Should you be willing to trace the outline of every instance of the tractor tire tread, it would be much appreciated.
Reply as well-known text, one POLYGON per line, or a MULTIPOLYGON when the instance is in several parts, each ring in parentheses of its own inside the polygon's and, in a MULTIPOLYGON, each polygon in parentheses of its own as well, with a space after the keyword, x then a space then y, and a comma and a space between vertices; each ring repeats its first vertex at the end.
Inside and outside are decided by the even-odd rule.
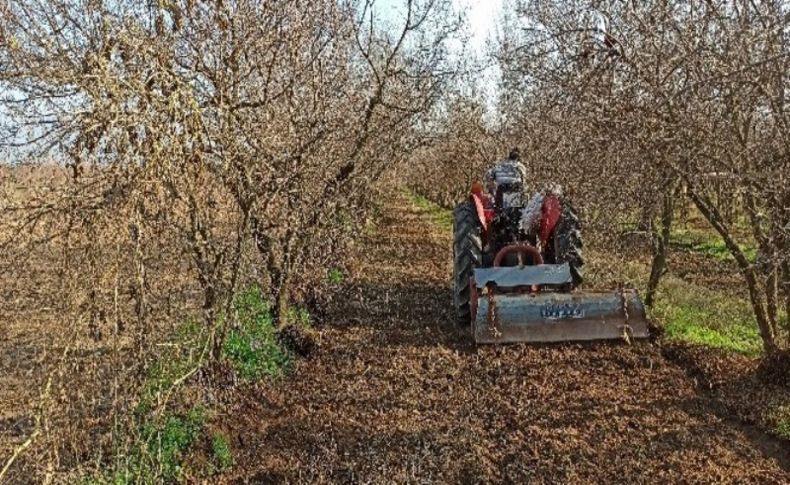
POLYGON ((470 284, 474 268, 481 266, 483 257, 482 244, 481 225, 476 210, 470 200, 458 205, 453 212, 453 288, 454 306, 457 323, 461 325, 469 325, 471 321, 471 312, 470 305, 471 291, 470 284))

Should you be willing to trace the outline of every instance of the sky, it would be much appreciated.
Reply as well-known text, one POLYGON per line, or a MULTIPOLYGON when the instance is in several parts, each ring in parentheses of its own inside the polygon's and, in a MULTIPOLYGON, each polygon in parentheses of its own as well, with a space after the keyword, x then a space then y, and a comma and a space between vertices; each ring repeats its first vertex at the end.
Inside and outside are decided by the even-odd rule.
POLYGON ((459 8, 465 8, 467 12, 471 35, 470 45, 480 52, 484 49, 487 38, 495 32, 495 25, 501 14, 502 0, 454 0, 459 8))
MULTIPOLYGON (((503 0, 454 0, 458 7, 466 10, 470 33, 470 40, 469 45, 476 55, 480 55, 485 52, 487 39, 496 40, 496 27, 502 15, 502 6, 503 0)), ((485 100, 487 108, 487 117, 496 116, 496 110, 495 106, 498 95, 497 89, 500 75, 499 68, 491 64, 481 73, 477 84, 480 93, 485 100)))
MULTIPOLYGON (((497 26, 501 19, 504 0, 451 0, 456 9, 466 13, 466 28, 469 35, 469 41, 466 46, 469 50, 468 54, 482 59, 486 49, 487 40, 496 40, 497 26)), ((498 67, 494 65, 488 65, 479 75, 479 79, 477 83, 478 92, 483 98, 487 106, 488 115, 494 115, 496 99, 498 95, 497 89, 500 73, 498 67)), ((374 7, 378 15, 395 26, 402 26, 406 0, 377 0, 374 7)))
MULTIPOLYGON (((486 41, 495 31, 496 23, 500 16, 503 0, 452 0, 455 7, 466 12, 469 32, 471 36, 469 46, 479 53, 484 50, 486 41)), ((396 25, 400 24, 396 19, 403 19, 401 15, 407 0, 379 0, 374 7, 386 18, 390 18, 396 25)))

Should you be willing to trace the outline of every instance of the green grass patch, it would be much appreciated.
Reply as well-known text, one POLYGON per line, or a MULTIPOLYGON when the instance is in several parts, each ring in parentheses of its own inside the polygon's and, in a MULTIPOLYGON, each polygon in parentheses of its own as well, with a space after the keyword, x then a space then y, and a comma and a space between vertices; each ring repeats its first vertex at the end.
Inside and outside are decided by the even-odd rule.
POLYGON ((296 306, 292 306, 288 308, 286 316, 286 325, 295 325, 308 328, 311 326, 311 318, 309 313, 307 309, 302 307, 296 306))
MULTIPOLYGON (((223 349, 223 356, 241 378, 248 381, 260 379, 265 376, 276 377, 284 375, 292 366, 293 358, 287 350, 281 347, 276 334, 276 329, 269 305, 258 288, 254 286, 239 294, 233 305, 234 320, 235 324, 226 337, 223 349)), ((300 321, 304 315, 296 311, 293 318, 300 321)))
POLYGON ((767 414, 766 424, 773 434, 780 438, 787 440, 790 440, 790 404, 784 404, 786 405, 775 406, 770 409, 767 414))
MULTIPOLYGON (((693 251, 701 253, 721 261, 734 261, 734 258, 721 237, 713 231, 694 228, 676 228, 671 232, 670 243, 686 247, 693 251)), ((738 245, 750 262, 754 262, 756 258, 756 246, 752 243, 738 245)))
MULTIPOLYGON (((200 437, 210 440, 205 431, 206 411, 198 405, 183 413, 168 412, 168 397, 175 393, 188 376, 202 365, 207 357, 209 337, 205 324, 193 319, 188 319, 178 326, 171 338, 162 345, 163 352, 149 368, 134 415, 134 420, 120 430, 114 463, 107 472, 86 478, 83 483, 116 485, 167 483, 192 479, 197 470, 186 473, 184 462, 200 437)), ((249 381, 285 375, 292 367, 294 355, 280 344, 270 306, 259 288, 251 287, 239 293, 231 305, 231 318, 221 314, 216 323, 218 327, 229 325, 222 350, 222 358, 242 380, 249 381)), ((210 436, 212 461, 209 472, 227 470, 233 463, 232 451, 227 439, 218 433, 210 436)), ((287 324, 310 327, 311 316, 306 309, 295 306, 287 311, 287 324)))
POLYGON ((361 232, 362 236, 369 238, 373 238, 377 234, 378 228, 376 221, 379 216, 376 212, 376 215, 364 222, 361 228, 361 232))
POLYGON ((167 415, 158 423, 149 424, 144 432, 149 448, 149 453, 158 462, 161 472, 161 476, 167 481, 177 480, 183 477, 182 461, 192 444, 196 441, 203 429, 205 422, 205 411, 200 407, 196 407, 185 414, 177 414, 167 415))
POLYGON ((774 433, 779 437, 783 439, 790 440, 790 417, 787 417, 774 428, 774 433))
MULTIPOLYGON (((671 274, 666 274, 661 280, 650 317, 664 329, 664 338, 671 341, 678 341, 736 352, 755 357, 762 355, 762 342, 750 302, 746 298, 732 295, 718 289, 713 289, 689 282, 671 274)), ((590 280, 588 287, 611 287, 611 281, 622 281, 636 285, 643 296, 649 273, 649 262, 633 260, 608 261, 605 254, 589 251, 588 256, 589 275, 594 278, 600 273, 607 277, 590 280)))
POLYGON ((771 413, 770 418, 775 424, 773 428, 773 432, 776 436, 790 441, 790 405, 786 406, 779 406, 771 413))
POLYGON ((447 231, 452 231, 453 223, 453 215, 452 210, 444 208, 422 196, 409 191, 407 191, 406 195, 412 204, 429 215, 433 222, 441 229, 447 231))
POLYGON ((214 433, 212 436, 212 452, 215 465, 219 471, 224 471, 230 468, 233 464, 233 456, 231 447, 226 437, 219 433, 214 433))
POLYGON ((663 278, 652 314, 663 326, 666 338, 737 352, 751 356, 759 356, 762 352, 762 342, 749 301, 689 283, 668 274, 663 278))

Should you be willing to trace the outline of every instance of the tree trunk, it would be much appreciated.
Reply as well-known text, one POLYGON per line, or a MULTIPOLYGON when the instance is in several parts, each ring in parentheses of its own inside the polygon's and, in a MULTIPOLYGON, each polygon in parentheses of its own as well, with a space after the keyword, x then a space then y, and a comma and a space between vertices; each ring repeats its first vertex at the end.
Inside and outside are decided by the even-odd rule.
MULTIPOLYGON (((275 319, 277 327, 286 325, 289 306, 293 269, 293 259, 295 236, 294 231, 287 231, 284 245, 281 240, 277 247, 266 245, 269 254, 263 254, 267 259, 267 272, 270 278, 270 292, 271 314, 275 319)), ((262 246, 258 245, 261 251, 262 246)))
POLYGON ((287 305, 288 283, 286 280, 286 271, 282 262, 278 257, 278 252, 275 242, 272 237, 266 234, 263 222, 254 216, 250 218, 250 222, 256 247, 260 255, 266 263, 265 272, 269 280, 269 292, 272 316, 277 319, 277 323, 279 326, 281 314, 287 313, 287 305))
POLYGON ((286 324, 288 317, 290 285, 290 279, 289 272, 285 271, 276 293, 275 306, 273 312, 276 319, 276 324, 278 328, 282 328, 286 324))
POLYGON ((277 317, 276 323, 278 328, 281 328, 287 324, 290 299, 290 295, 292 276, 298 255, 298 250, 295 246, 297 240, 295 231, 289 230, 286 233, 279 284, 277 290, 274 315, 277 317))
POLYGON ((652 202, 651 203, 642 208, 642 210, 639 222, 636 230, 653 233, 653 226, 652 221, 654 212, 654 208, 652 202))
POLYGON ((679 208, 680 223, 684 228, 688 222, 689 211, 689 207, 688 202, 686 197, 687 193, 686 186, 682 183, 678 185, 676 192, 677 201, 680 201, 679 208))
POLYGON ((744 273, 746 280, 752 306, 757 320, 764 349, 767 355, 772 355, 776 353, 778 349, 774 332, 761 296, 759 286, 753 269, 750 266, 744 273))
POLYGON ((270 287, 269 291, 272 317, 276 319, 277 326, 280 322, 280 314, 285 311, 284 307, 287 307, 287 288, 285 272, 281 265, 277 262, 274 253, 268 255, 268 262, 266 270, 269 276, 270 283, 270 287))
POLYGON ((778 335, 777 321, 778 313, 778 276, 779 271, 775 262, 771 262, 769 273, 766 279, 765 291, 766 295, 768 321, 774 335, 778 335))
POLYGON ((134 256, 133 258, 136 269, 136 275, 135 284, 132 288, 132 296, 134 303, 134 310, 137 321, 137 327, 136 344, 138 355, 138 360, 141 364, 141 368, 144 368, 144 351, 149 336, 148 307, 146 295, 147 285, 147 268, 145 262, 145 249, 143 245, 143 208, 141 203, 138 203, 136 214, 135 221, 132 225, 132 231, 131 238, 134 245, 134 256))
POLYGON ((211 306, 211 308, 204 309, 204 323, 211 331, 212 339, 210 352, 211 362, 218 363, 221 357, 225 338, 225 330, 224 325, 218 325, 215 308, 211 306))
POLYGON ((653 306, 657 289, 662 275, 664 274, 669 247, 669 242, 673 218, 674 205, 673 200, 674 192, 670 181, 669 186, 665 188, 663 199, 661 219, 662 227, 660 236, 653 231, 654 236, 653 255, 651 270, 647 286, 645 301, 646 306, 651 307, 653 306))

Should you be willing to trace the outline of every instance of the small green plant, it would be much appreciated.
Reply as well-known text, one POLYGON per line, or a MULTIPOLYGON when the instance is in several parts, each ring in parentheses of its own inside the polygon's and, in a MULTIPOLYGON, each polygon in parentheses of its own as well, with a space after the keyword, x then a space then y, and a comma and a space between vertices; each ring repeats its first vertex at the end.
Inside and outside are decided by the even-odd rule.
MULTIPOLYGON (((664 337, 669 340, 686 342, 740 353, 753 357, 762 355, 762 342, 750 302, 745 298, 690 282, 671 274, 666 274, 662 279, 655 302, 650 315, 664 330, 664 337)), ((644 261, 631 260, 618 262, 614 266, 616 277, 622 281, 645 284, 649 273, 649 266, 644 261)), ((589 275, 592 282, 606 285, 611 277, 595 281, 596 272, 608 277, 608 268, 602 267, 601 262, 607 260, 605 255, 591 251, 589 275)))
MULTIPOLYGON (((172 339, 163 347, 165 351, 151 367, 142 389, 141 399, 136 409, 133 436, 134 445, 129 448, 124 445, 112 470, 97 476, 87 477, 82 483, 118 484, 149 484, 178 481, 185 479, 184 458, 204 431, 206 417, 203 408, 196 407, 185 413, 178 414, 166 413, 157 417, 153 410, 163 408, 164 399, 183 379, 200 366, 204 358, 208 343, 205 327, 195 320, 188 320, 179 326, 172 339)), ((254 380, 266 376, 281 376, 291 367, 294 356, 280 344, 270 308, 259 288, 251 287, 239 294, 232 304, 232 319, 222 314, 217 322, 218 326, 234 324, 227 334, 223 346, 222 356, 243 380, 254 380)), ((215 433, 210 439, 216 468, 223 471, 232 465, 233 459, 231 448, 226 438, 215 433)), ((293 306, 287 314, 289 324, 309 326, 311 317, 306 309, 293 306)))
POLYGON ((327 278, 329 283, 335 285, 342 283, 344 277, 343 273, 340 269, 336 268, 332 268, 328 270, 327 278))
POLYGON ((666 329, 666 336, 670 339, 681 340, 711 347, 734 351, 753 356, 759 355, 759 335, 756 329, 737 325, 729 326, 719 330, 701 325, 711 316, 695 308, 683 307, 677 307, 671 311, 671 316, 666 329))
POLYGON ((148 451, 158 464, 162 475, 167 480, 173 480, 182 476, 182 458, 192 444, 196 441, 202 430, 205 423, 205 411, 200 407, 195 407, 185 414, 173 414, 165 415, 159 423, 148 423, 144 429, 145 440, 148 444, 148 451))
POLYGON ((371 238, 375 236, 377 232, 378 228, 376 224, 372 219, 364 224, 361 230, 361 234, 366 237, 371 238))
POLYGON ((287 325, 295 325, 303 327, 310 327, 311 321, 310 315, 307 309, 303 307, 290 307, 287 312, 287 325))
POLYGON ((351 213, 348 209, 341 209, 336 212, 336 220, 339 225, 344 227, 347 229, 352 229, 354 225, 355 220, 351 213))
POLYGON ((230 445, 224 435, 215 432, 212 436, 212 451, 215 464, 218 470, 223 471, 229 469, 233 463, 233 457, 230 445))
POLYGON ((292 356, 284 349, 280 345, 277 338, 275 325, 271 313, 270 308, 257 287, 253 287, 241 293, 233 304, 236 326, 227 333, 223 351, 224 356, 242 379, 249 380, 254 380, 264 376, 276 377, 283 375, 292 364, 292 356))
POLYGON ((775 433, 780 437, 784 439, 790 440, 790 417, 780 422, 775 429, 775 433))
POLYGON ((118 460, 112 470, 101 474, 87 477, 81 481, 85 484, 112 484, 116 485, 151 484, 184 480, 184 471, 183 459, 201 434, 205 426, 206 414, 202 407, 196 406, 187 412, 179 414, 168 413, 158 418, 147 418, 139 427, 136 437, 136 444, 124 452, 118 454, 118 460))

